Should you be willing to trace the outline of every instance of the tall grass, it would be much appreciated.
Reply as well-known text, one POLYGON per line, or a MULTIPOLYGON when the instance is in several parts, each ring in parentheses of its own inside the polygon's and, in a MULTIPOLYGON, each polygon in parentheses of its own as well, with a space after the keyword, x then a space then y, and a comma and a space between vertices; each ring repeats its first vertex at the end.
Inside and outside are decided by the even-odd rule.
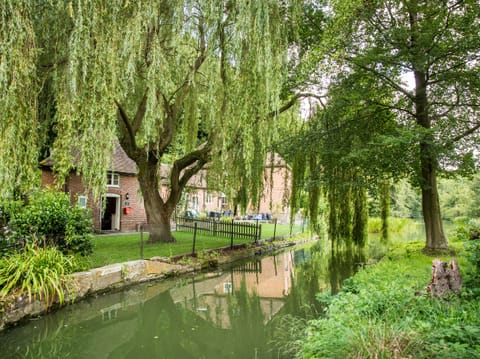
MULTIPOLYGON (((399 233, 403 230, 405 226, 412 223, 413 221, 412 219, 392 217, 388 217, 388 227, 390 233, 399 233)), ((368 233, 380 233, 382 227, 381 218, 377 217, 372 217, 368 219, 368 233)))
POLYGON ((22 251, 7 256, 0 259, 0 298, 5 299, 6 296, 13 293, 20 295, 26 294, 30 300, 35 299, 44 300, 47 304, 51 304, 57 297, 61 304, 64 302, 64 290, 68 289, 69 282, 66 275, 72 272, 74 267, 74 262, 73 258, 65 255, 55 248, 42 248, 28 242, 22 251))

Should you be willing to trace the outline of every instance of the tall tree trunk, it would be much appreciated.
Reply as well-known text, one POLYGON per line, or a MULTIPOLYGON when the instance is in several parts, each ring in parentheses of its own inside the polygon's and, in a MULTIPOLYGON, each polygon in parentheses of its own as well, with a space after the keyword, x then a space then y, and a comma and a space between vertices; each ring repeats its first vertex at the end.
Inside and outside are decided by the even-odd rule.
POLYGON ((426 243, 425 250, 431 250, 444 249, 448 248, 448 243, 444 233, 440 209, 436 175, 436 170, 438 162, 434 146, 434 135, 429 131, 431 128, 431 120, 428 114, 427 83, 427 78, 424 71, 414 70, 415 82, 415 88, 416 92, 415 101, 416 119, 418 124, 426 130, 420 144, 421 187, 422 191, 422 207, 426 233, 426 243))
POLYGON ((421 164, 422 186, 422 207, 426 233, 426 250, 444 249, 448 248, 448 243, 444 233, 439 202, 435 168, 436 164, 429 159, 428 153, 431 152, 430 145, 424 143, 421 146, 421 164))
POLYGON ((155 158, 150 157, 146 160, 137 162, 139 171, 138 174, 138 179, 143 196, 147 221, 150 227, 150 233, 149 242, 175 242, 175 239, 172 234, 170 220, 175 207, 168 204, 164 201, 160 195, 159 189, 158 167, 155 158))

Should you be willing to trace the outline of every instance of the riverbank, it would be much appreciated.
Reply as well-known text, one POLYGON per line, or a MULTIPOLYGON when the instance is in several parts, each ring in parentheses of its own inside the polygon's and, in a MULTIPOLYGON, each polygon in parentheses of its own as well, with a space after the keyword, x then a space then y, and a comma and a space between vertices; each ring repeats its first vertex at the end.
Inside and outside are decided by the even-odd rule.
POLYGON ((192 273, 210 267, 222 266, 246 258, 272 252, 303 243, 313 239, 303 237, 296 237, 289 240, 277 241, 263 240, 254 245, 238 245, 233 250, 229 248, 220 248, 210 251, 204 251, 199 255, 195 256, 187 255, 181 255, 173 257, 153 257, 149 259, 131 261, 113 264, 70 275, 70 284, 65 292, 65 302, 61 304, 57 297, 51 304, 41 300, 29 298, 25 295, 7 297, 0 309, 0 330, 16 324, 28 318, 38 316, 67 304, 77 301, 90 296, 131 286, 139 283, 192 273))
MULTIPOLYGON (((461 295, 452 294, 443 299, 433 299, 424 289, 431 279, 433 257, 422 254, 423 242, 412 242, 397 245, 376 266, 369 266, 344 283, 342 291, 334 296, 327 294, 319 295, 319 299, 328 305, 325 316, 309 322, 307 328, 299 333, 296 341, 298 357, 305 358, 329 357, 334 358, 432 358, 480 358, 480 301, 478 296, 472 295, 473 288, 464 286, 461 295)), ((448 255, 439 257, 445 261, 458 260, 464 279, 468 264, 464 257, 463 242, 452 242, 451 246, 458 252, 457 256, 448 255)))

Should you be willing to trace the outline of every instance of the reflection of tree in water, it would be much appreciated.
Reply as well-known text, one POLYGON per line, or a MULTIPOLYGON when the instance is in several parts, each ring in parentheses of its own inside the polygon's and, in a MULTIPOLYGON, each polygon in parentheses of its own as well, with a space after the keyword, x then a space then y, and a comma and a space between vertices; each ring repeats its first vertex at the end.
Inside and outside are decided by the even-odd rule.
POLYGON ((330 289, 332 294, 336 294, 341 288, 344 280, 352 276, 357 271, 359 267, 365 263, 366 259, 364 248, 350 244, 343 247, 333 247, 329 259, 328 269, 330 281, 330 289))
POLYGON ((251 293, 248 292, 245 278, 242 278, 239 289, 235 289, 232 295, 228 297, 228 310, 229 320, 231 324, 232 350, 235 354, 235 358, 255 358, 261 353, 266 353, 267 335, 264 325, 265 321, 265 317, 261 307, 260 297, 255 292, 251 293))
POLYGON ((0 356, 4 359, 11 358, 45 359, 56 358, 70 358, 63 353, 69 353, 73 351, 74 347, 74 339, 79 331, 77 327, 71 328, 67 328, 61 323, 54 322, 50 324, 47 318, 40 329, 34 331, 30 331, 26 328, 17 328, 24 333, 17 334, 14 341, 10 341, 8 336, 0 338, 2 348, 2 352, 0 356), (21 344, 15 339, 22 337, 25 341, 21 344))
MULTIPOLYGON (((358 264, 366 261, 364 252, 352 246, 332 249, 328 244, 319 243, 308 249, 302 249, 285 253, 272 258, 273 267, 265 265, 263 269, 271 268, 275 276, 290 273, 291 287, 285 281, 285 290, 288 295, 283 299, 275 297, 276 307, 272 307, 272 301, 247 289, 249 269, 230 294, 223 292, 217 296, 216 292, 208 292, 202 296, 214 296, 216 305, 208 300, 198 300, 195 291, 195 282, 191 282, 193 294, 192 301, 182 306, 181 296, 174 300, 168 290, 137 306, 122 306, 117 303, 127 302, 121 295, 119 301, 105 308, 115 308, 100 317, 96 316, 81 322, 81 326, 66 326, 62 323, 46 323, 39 329, 25 331, 20 335, 25 338, 25 345, 16 341, 10 342, 7 337, 0 338, 2 349, 11 347, 6 357, 45 358, 76 358, 89 357, 126 359, 131 358, 254 358, 292 358, 296 348, 290 344, 301 335, 305 320, 318 317, 323 311, 323 304, 316 299, 317 293, 329 290, 333 293, 338 293, 344 279, 350 276, 357 270, 358 264), (285 263, 296 263, 295 270, 286 271, 285 263), (228 311, 221 303, 228 302, 228 311), (14 352, 20 344, 21 352, 14 352), (273 319, 264 325, 273 314, 273 319), (207 313, 215 308, 215 313, 207 313)), ((232 270, 230 283, 235 284, 232 270)), ((276 293, 281 295, 282 286, 276 293)), ((189 285, 186 279, 184 285, 189 285)))
POLYGON ((174 303, 169 293, 165 292, 145 303, 140 310, 140 316, 138 324, 138 329, 133 337, 115 350, 109 357, 114 358, 173 358, 209 358, 213 357, 224 358, 231 357, 231 349, 228 344, 229 340, 229 332, 215 327, 215 326, 181 305, 174 303), (226 344, 219 346, 219 342, 226 344))
POLYGON ((325 304, 317 300, 317 295, 330 289, 332 294, 338 293, 344 280, 353 275, 361 264, 365 262, 366 258, 363 248, 352 245, 342 247, 338 246, 332 248, 321 243, 317 244, 311 247, 308 254, 299 252, 295 254, 296 263, 295 276, 292 280, 292 287, 289 295, 282 310, 269 325, 271 334, 270 339, 274 358, 290 358, 294 356, 297 350, 295 342, 304 336, 305 322, 310 319, 318 318, 324 312, 325 304), (303 262, 301 258, 309 258, 303 262))
POLYGON ((321 305, 316 299, 317 293, 321 291, 321 285, 323 281, 322 275, 325 271, 325 261, 323 253, 319 251, 301 249, 295 252, 296 265, 294 277, 292 276, 292 286, 289 294, 286 300, 284 308, 282 311, 303 318, 309 319, 315 317, 322 310, 321 305), (308 258, 308 260, 300 261, 299 258, 308 258))

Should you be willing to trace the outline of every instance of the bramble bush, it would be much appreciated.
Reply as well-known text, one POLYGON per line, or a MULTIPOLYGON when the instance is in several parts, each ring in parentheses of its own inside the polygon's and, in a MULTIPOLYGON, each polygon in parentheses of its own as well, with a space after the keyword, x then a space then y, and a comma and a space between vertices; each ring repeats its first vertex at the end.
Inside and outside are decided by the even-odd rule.
POLYGON ((3 236, 5 242, 14 242, 22 244, 33 239, 45 246, 55 246, 65 254, 74 253, 78 253, 84 256, 92 253, 93 249, 92 223, 91 216, 88 210, 76 207, 71 205, 68 195, 64 193, 47 190, 41 190, 32 194, 25 205, 21 207, 15 204, 15 211, 8 211, 8 232, 3 236))

